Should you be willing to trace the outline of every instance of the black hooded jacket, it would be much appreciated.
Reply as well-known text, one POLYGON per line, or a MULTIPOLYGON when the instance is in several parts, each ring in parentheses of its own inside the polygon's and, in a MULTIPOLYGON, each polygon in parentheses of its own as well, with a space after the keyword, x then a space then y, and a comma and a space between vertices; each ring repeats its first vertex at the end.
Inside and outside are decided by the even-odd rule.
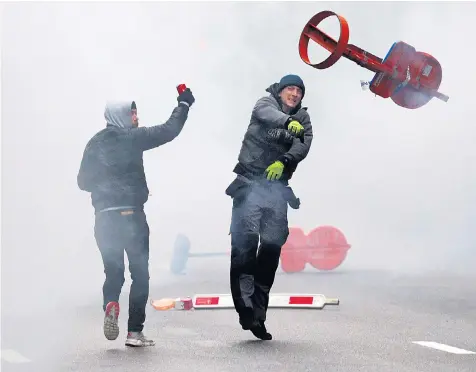
POLYGON ((92 204, 97 212, 113 208, 142 208, 148 199, 149 191, 146 180, 143 163, 143 152, 158 147, 171 141, 180 134, 188 117, 189 107, 184 104, 179 104, 173 111, 169 119, 163 124, 150 127, 132 127, 131 102, 108 103, 105 110, 106 127, 91 138, 84 151, 77 179, 77 184, 80 189, 91 193, 92 204))

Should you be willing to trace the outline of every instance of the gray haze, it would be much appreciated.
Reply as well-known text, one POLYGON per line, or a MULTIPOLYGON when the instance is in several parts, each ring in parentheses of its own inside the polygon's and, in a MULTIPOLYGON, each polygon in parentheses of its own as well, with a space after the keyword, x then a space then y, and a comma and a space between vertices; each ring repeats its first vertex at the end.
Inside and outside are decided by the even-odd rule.
POLYGON ((173 142, 144 154, 146 173, 152 196, 146 206, 151 232, 151 281, 161 268, 168 266, 172 245, 177 233, 188 234, 194 251, 228 250, 231 201, 225 194, 254 103, 269 85, 288 72, 301 75, 307 87, 305 101, 314 124, 314 146, 291 182, 302 203, 301 210, 290 210, 290 224, 307 230, 326 223, 341 228, 352 247, 343 269, 383 268, 397 271, 443 269, 458 271, 472 267, 474 262, 475 172, 475 121, 473 53, 464 29, 474 21, 475 3, 284 3, 20 3, 4 5, 2 29, 2 302, 21 297, 56 303, 61 298, 95 297, 100 304, 103 268, 93 235, 94 214, 89 195, 77 189, 76 178, 85 144, 92 135, 104 127, 103 113, 105 101, 115 98, 136 100, 141 124, 148 126, 166 121, 176 103, 176 85, 184 81, 194 92, 196 101, 182 134, 173 142), (330 8, 346 17, 350 25, 350 42, 384 58, 393 41, 402 40, 436 57, 443 66, 442 92, 451 96, 448 104, 435 99, 421 109, 409 111, 360 89, 359 80, 370 80, 373 74, 344 59, 328 70, 318 71, 301 62, 296 46, 303 26, 315 13, 330 8))

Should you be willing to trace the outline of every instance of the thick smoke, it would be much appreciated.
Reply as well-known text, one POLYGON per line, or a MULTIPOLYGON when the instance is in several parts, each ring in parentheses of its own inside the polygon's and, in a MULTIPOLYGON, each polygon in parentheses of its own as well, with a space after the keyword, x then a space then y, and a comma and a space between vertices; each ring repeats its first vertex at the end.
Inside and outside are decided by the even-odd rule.
POLYGON ((471 22, 476 6, 471 3, 198 3, 18 3, 5 6, 2 27, 2 301, 19 295, 53 303, 61 297, 99 296, 103 277, 101 260, 93 235, 94 216, 89 196, 76 188, 76 177, 84 146, 91 136, 104 127, 103 112, 106 100, 132 98, 137 102, 141 124, 149 126, 165 121, 176 103, 175 85, 183 82, 192 88, 197 100, 182 134, 175 141, 144 155, 151 196, 146 208, 151 228, 151 272, 168 265, 175 236, 182 232, 191 239, 193 251, 228 250, 231 201, 225 194, 253 105, 267 86, 289 72, 301 75, 307 87, 305 101, 313 121, 315 137, 309 157, 300 165, 291 185, 303 203, 299 211, 290 210, 290 223, 308 230, 325 223, 341 228, 353 247, 342 269, 376 268, 397 270, 462 269, 474 263, 473 244, 475 134, 473 93, 476 77, 472 69, 472 55, 463 28, 471 22), (312 14, 329 8, 345 16, 350 25, 350 42, 383 57, 394 41, 402 40, 437 57, 443 66, 442 91, 450 96, 448 104, 435 99, 419 110, 406 110, 360 89, 359 80, 371 79, 372 74, 344 58, 329 70, 318 71, 302 63, 296 48, 300 32, 312 14))

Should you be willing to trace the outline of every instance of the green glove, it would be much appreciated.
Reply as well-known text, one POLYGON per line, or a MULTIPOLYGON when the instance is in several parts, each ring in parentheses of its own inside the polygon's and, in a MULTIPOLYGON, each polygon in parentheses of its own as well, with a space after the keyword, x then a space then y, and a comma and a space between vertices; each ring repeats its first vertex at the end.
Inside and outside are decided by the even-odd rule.
POLYGON ((304 128, 298 121, 294 120, 293 120, 289 122, 288 126, 288 130, 293 134, 297 136, 299 136, 303 133, 304 129, 304 128))
POLYGON ((266 170, 267 174, 267 179, 270 180, 279 180, 281 177, 284 169, 284 165, 281 161, 276 161, 270 165, 266 170))

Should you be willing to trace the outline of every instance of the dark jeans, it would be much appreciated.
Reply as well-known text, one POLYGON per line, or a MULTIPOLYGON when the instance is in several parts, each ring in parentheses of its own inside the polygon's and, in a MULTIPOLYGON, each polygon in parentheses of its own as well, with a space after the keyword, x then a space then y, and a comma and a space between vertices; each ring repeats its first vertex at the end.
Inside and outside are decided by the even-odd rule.
POLYGON ((235 308, 241 319, 252 317, 257 321, 265 323, 269 299, 269 293, 274 283, 276 271, 278 267, 282 247, 286 241, 289 234, 287 217, 288 205, 286 200, 283 196, 283 186, 277 183, 265 182, 257 185, 247 186, 237 191, 233 199, 232 219, 230 232, 231 236, 230 286, 235 308))
POLYGON ((109 211, 97 213, 95 221, 95 236, 97 244, 102 256, 106 278, 103 287, 103 309, 105 310, 107 303, 113 301, 118 302, 125 279, 124 250, 127 254, 129 263, 129 269, 132 281, 129 298, 129 310, 128 331, 142 332, 145 319, 145 313, 149 292, 149 228, 144 210, 137 209, 125 211, 109 211))

